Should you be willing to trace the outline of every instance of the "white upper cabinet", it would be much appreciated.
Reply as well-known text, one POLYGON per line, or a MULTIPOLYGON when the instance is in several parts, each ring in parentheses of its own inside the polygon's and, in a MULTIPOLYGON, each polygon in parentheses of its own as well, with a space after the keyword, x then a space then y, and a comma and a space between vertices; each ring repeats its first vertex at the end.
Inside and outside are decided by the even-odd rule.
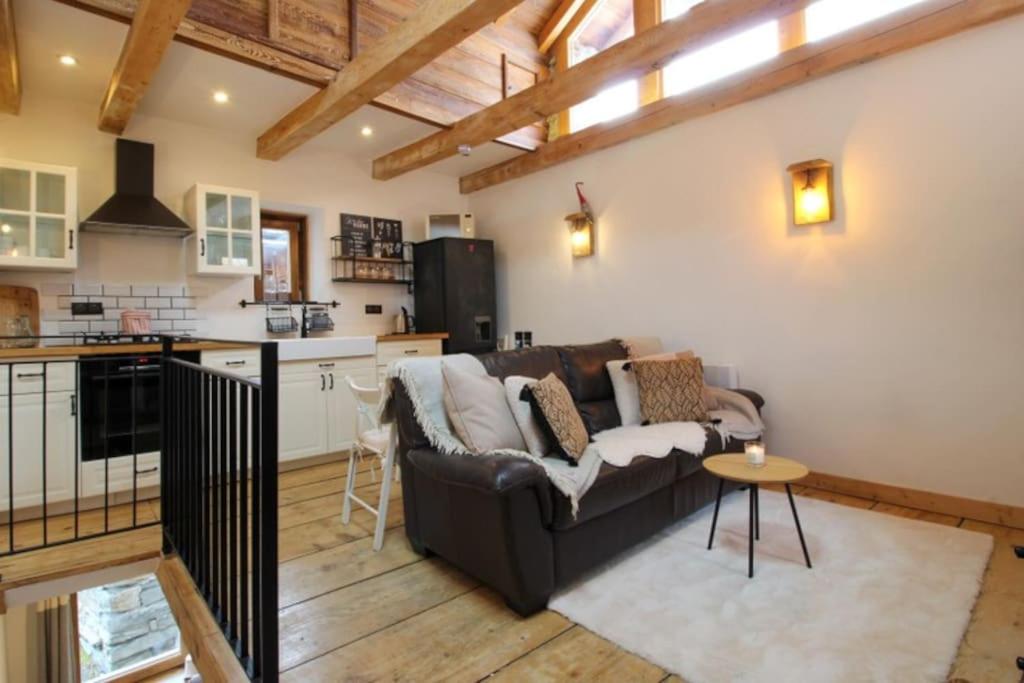
POLYGON ((74 270, 77 266, 77 168, 0 159, 0 268, 39 270, 74 270))
POLYGON ((260 245, 260 217, 259 194, 253 191, 201 184, 197 184, 186 194, 186 215, 195 232, 187 238, 191 271, 200 275, 236 276, 251 276, 259 274, 261 257, 260 245))

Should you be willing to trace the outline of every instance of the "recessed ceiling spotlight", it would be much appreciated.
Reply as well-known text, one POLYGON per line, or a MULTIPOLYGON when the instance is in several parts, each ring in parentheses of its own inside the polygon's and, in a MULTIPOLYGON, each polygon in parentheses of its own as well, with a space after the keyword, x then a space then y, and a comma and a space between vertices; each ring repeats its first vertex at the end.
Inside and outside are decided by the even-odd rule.
POLYGON ((64 54, 59 56, 59 61, 62 65, 70 67, 77 65, 78 61, 75 57, 69 54, 64 54))
POLYGON ((0 226, 0 230, 3 234, 7 234, 11 232, 12 228, 9 224, 5 223, 1 225, 0 226))
POLYGON ((220 104, 224 104, 228 103, 230 99, 229 95, 226 91, 218 90, 213 93, 213 99, 216 103, 220 104))
POLYGON ((370 137, 373 135, 374 131, 372 127, 368 125, 364 125, 361 129, 360 132, 363 137, 370 137))

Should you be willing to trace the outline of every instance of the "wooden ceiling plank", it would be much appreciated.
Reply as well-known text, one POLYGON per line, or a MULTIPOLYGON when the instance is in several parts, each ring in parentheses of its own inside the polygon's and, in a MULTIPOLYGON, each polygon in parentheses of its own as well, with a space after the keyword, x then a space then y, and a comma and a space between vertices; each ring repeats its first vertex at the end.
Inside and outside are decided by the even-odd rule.
POLYGON ((442 54, 516 5, 521 0, 428 0, 419 10, 362 53, 337 75, 331 84, 302 103, 259 137, 256 156, 263 159, 277 160, 407 78, 442 54))
POLYGON ((813 0, 724 0, 720 2, 703 4, 676 18, 666 21, 623 41, 564 71, 558 71, 546 79, 458 122, 448 130, 441 131, 377 159, 373 162, 373 178, 386 180, 455 155, 462 145, 477 146, 564 110, 597 94, 611 83, 629 78, 636 78, 657 70, 673 60, 746 29, 806 7, 813 0))
POLYGON ((590 127, 542 146, 537 150, 460 178, 460 192, 467 194, 500 184, 698 117, 709 114, 783 90, 832 73, 947 37, 966 30, 1024 13, 1024 0, 933 0, 925 4, 912 6, 895 14, 824 40, 795 47, 764 64, 690 93, 664 99, 645 106, 623 119, 590 127))
POLYGON ((13 9, 13 0, 0 0, 0 112, 17 115, 20 110, 21 98, 22 94, 13 9))
POLYGON ((547 53, 551 47, 562 33, 586 1, 587 0, 563 0, 538 35, 538 48, 541 53, 547 53))
POLYGON ((129 31, 100 109, 99 128, 103 131, 119 135, 123 132, 146 90, 188 10, 192 0, 139 0, 129 31))

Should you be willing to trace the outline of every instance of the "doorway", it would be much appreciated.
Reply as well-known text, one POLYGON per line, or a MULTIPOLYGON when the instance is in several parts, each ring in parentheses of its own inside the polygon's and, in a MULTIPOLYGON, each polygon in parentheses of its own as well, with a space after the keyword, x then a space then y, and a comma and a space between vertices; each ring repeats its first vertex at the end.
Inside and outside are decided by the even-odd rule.
POLYGON ((255 278, 254 289, 255 299, 259 301, 302 301, 309 291, 307 258, 308 250, 308 233, 306 216, 264 211, 261 214, 261 231, 262 259, 261 276, 255 278))

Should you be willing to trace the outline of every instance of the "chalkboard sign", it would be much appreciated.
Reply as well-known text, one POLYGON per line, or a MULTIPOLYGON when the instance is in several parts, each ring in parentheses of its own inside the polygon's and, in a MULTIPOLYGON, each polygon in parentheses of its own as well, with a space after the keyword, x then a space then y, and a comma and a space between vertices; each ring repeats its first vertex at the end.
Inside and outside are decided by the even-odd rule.
POLYGON ((380 258, 401 259, 403 255, 402 244, 402 221, 374 217, 373 222, 372 237, 375 243, 373 247, 373 257, 380 258))
POLYGON ((368 257, 373 256, 371 243, 373 239, 371 217, 344 213, 340 215, 343 256, 353 256, 368 257))

